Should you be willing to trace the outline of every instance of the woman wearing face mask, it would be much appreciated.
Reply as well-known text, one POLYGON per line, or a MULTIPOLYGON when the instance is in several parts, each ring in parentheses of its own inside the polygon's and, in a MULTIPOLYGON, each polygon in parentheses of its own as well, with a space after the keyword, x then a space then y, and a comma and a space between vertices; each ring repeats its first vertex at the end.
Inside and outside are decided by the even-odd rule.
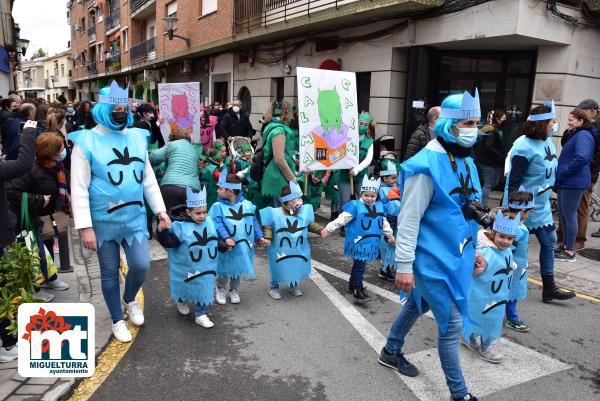
MULTIPOLYGON (((22 194, 26 192, 33 225, 37 228, 36 237, 40 254, 41 267, 46 281, 41 287, 54 290, 66 290, 70 287, 64 282, 58 279, 57 275, 48 276, 44 246, 51 254, 54 259, 53 247, 54 243, 54 237, 44 240, 42 231, 43 225, 41 217, 52 215, 59 211, 68 215, 72 214, 63 161, 67 153, 63 143, 63 138, 54 132, 44 132, 37 137, 36 144, 36 162, 29 172, 7 183, 7 195, 13 211, 20 219, 22 194)), ((16 227, 20 227, 20 221, 16 227)))
POLYGON ((482 171, 484 182, 482 200, 482 204, 487 207, 489 194, 499 183, 503 172, 503 168, 506 155, 503 149, 503 137, 502 126, 506 118, 506 114, 502 109, 497 109, 490 113, 487 124, 480 129, 482 136, 478 142, 476 148, 476 159, 482 171))
POLYGON ((78 129, 89 129, 93 128, 96 124, 93 117, 92 112, 92 107, 91 102, 87 101, 82 101, 79 106, 76 112, 76 124, 75 124, 78 129))
POLYGON ((134 127, 148 130, 151 134, 150 143, 155 147, 159 148, 163 147, 165 143, 164 139, 156 122, 157 121, 156 110, 151 104, 147 103, 143 103, 137 107, 137 114, 140 118, 134 123, 134 127))
POLYGON ((133 125, 133 115, 127 110, 128 98, 126 89, 120 89, 114 80, 110 87, 102 88, 99 93, 99 103, 91 110, 98 124, 94 129, 77 131, 68 136, 73 143, 71 183, 75 229, 79 229, 83 246, 98 253, 101 277, 102 291, 112 319, 112 332, 119 342, 128 342, 133 339, 124 318, 122 307, 123 303, 131 322, 138 326, 144 324, 144 315, 135 298, 147 275, 150 263, 146 212, 144 206, 145 199, 152 211, 161 221, 163 227, 170 228, 170 222, 147 152, 149 131, 127 127, 133 125), (124 250, 129 268, 125 282, 124 295, 120 296, 119 268, 121 246, 124 250))
POLYGON ((66 117, 68 125, 73 128, 68 130, 70 132, 76 128, 77 118, 76 114, 76 110, 73 102, 67 102, 66 107, 66 117))
POLYGON ((481 116, 478 92, 473 96, 468 93, 451 95, 442 102, 440 114, 434 127, 436 138, 428 143, 421 151, 401 165, 399 184, 402 194, 402 207, 397 219, 396 261, 397 265, 396 286, 409 295, 407 301, 400 311, 392 325, 386 344, 379 356, 379 363, 408 376, 418 376, 418 369, 403 356, 402 349, 406 337, 420 314, 432 309, 438 328, 438 353, 452 400, 478 400, 468 392, 460 366, 459 343, 464 327, 468 327, 468 298, 473 269, 476 261, 475 251, 478 223, 465 209, 470 202, 481 199, 481 191, 477 171, 470 154, 477 137, 477 124, 481 116))
POLYGON ((522 186, 533 193, 535 208, 531 213, 525 223, 531 234, 536 236, 541 245, 539 257, 543 286, 542 301, 547 302, 570 299, 576 295, 572 292, 559 290, 554 281, 554 251, 557 240, 550 203, 550 199, 555 182, 557 165, 556 147, 552 141, 551 136, 558 132, 554 102, 552 101, 532 109, 528 118, 523 127, 524 138, 515 142, 510 152, 510 171, 508 175, 505 189, 504 202, 507 203, 508 193, 517 190, 522 186))
POLYGON ((559 245, 555 254, 555 260, 571 262, 575 261, 575 245, 578 229, 577 211, 583 195, 591 185, 591 174, 590 165, 597 142, 596 128, 592 125, 583 111, 575 109, 568 115, 568 130, 563 137, 562 148, 558 162, 556 177, 556 188, 558 192, 558 209, 560 220, 560 226, 563 240, 559 245))

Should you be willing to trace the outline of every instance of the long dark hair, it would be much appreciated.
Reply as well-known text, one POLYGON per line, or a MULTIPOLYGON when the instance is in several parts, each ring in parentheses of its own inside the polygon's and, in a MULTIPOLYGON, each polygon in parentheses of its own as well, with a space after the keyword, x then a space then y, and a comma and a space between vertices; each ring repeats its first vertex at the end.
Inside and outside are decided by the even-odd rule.
MULTIPOLYGON (((549 134, 548 133, 547 128, 551 119, 546 120, 538 121, 531 121, 527 120, 523 126, 523 130, 525 134, 528 138, 540 140, 546 140, 549 134)), ((537 106, 531 110, 530 115, 535 115, 547 113, 551 111, 551 108, 541 105, 537 106)))

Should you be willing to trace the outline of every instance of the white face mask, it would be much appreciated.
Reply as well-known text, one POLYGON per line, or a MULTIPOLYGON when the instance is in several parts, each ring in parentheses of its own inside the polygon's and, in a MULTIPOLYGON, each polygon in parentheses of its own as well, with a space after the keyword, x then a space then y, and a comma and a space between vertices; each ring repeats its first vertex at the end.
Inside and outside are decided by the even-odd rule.
POLYGON ((470 148, 475 144, 477 139, 478 130, 475 126, 474 128, 459 128, 459 134, 455 139, 457 144, 462 147, 466 148, 470 148))
POLYGON ((558 122, 555 122, 552 127, 551 136, 557 136, 559 128, 559 126, 558 122))
POLYGON ((232 109, 235 113, 239 113, 240 111, 240 107, 238 106, 233 106, 232 109))

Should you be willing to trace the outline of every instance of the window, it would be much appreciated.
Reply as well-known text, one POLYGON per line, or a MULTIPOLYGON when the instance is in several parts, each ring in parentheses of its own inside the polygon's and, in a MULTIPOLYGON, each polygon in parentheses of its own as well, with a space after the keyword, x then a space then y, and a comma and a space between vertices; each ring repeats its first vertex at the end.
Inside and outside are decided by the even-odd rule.
POLYGON ((167 16, 174 17, 176 17, 177 11, 177 1, 173 1, 167 5, 167 13, 166 11, 167 16))
POLYGON ((98 46, 98 52, 100 59, 100 61, 103 61, 104 56, 104 52, 103 43, 99 43, 98 46))
POLYGON ((357 91, 357 102, 358 112, 367 111, 369 110, 370 97, 371 81, 371 72, 362 72, 356 73, 357 91))
POLYGON ((315 51, 318 52, 326 51, 335 50, 338 48, 338 44, 335 38, 319 38, 315 40, 315 51))
POLYGON ((65 74, 64 64, 61 64, 60 67, 60 74, 62 78, 63 76, 64 78, 65 74))
POLYGON ((128 51, 128 28, 125 28, 122 32, 122 38, 123 48, 123 52, 128 51))
POLYGON ((48 94, 47 97, 47 101, 50 102, 51 100, 51 95, 48 94))
POLYGON ((278 100, 283 100, 284 96, 284 79, 283 77, 279 77, 277 78, 272 78, 271 95, 274 99, 275 100, 280 101, 278 100))
POLYGON ((98 6, 96 10, 96 14, 98 22, 101 22, 103 17, 103 15, 102 6, 98 6))
POLYGON ((71 78, 72 76, 72 71, 70 68, 68 71, 68 77, 71 78))
POLYGON ((217 8, 218 4, 217 0, 201 0, 201 8, 202 14, 203 16, 217 11, 217 8))

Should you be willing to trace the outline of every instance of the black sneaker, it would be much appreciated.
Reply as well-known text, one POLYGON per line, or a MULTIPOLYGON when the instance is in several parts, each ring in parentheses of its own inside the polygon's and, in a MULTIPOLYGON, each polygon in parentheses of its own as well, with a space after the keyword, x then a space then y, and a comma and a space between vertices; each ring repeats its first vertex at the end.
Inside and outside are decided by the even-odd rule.
POLYGON ((478 401, 477 397, 469 393, 463 397, 457 397, 459 398, 452 397, 451 400, 454 401, 478 401))
POLYGON ((391 272, 381 269, 379 271, 378 277, 385 280, 394 282, 395 280, 395 273, 393 272, 391 272))
POLYGON ((370 298, 364 289, 365 288, 353 288, 353 290, 351 291, 354 297, 360 300, 364 300, 370 298))
POLYGON ((397 371, 401 374, 406 376, 413 377, 417 376, 419 372, 418 369, 405 358, 402 352, 389 353, 384 346, 381 351, 379 355, 378 362, 383 365, 387 367, 391 368, 397 371))
POLYGON ((565 250, 563 250, 563 251, 559 253, 555 253, 554 258, 556 261, 565 262, 571 262, 571 263, 576 261, 576 257, 575 252, 571 253, 565 250))

